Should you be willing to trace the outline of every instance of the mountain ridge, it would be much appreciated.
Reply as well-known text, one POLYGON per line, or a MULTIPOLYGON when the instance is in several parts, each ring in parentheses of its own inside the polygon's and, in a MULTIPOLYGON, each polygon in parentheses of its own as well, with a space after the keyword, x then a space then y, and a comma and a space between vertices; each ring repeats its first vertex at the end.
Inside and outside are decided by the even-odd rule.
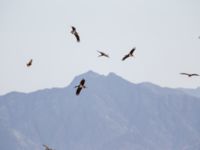
MULTIPOLYGON (((127 82, 131 83, 135 85, 138 85, 146 87, 151 87, 164 88, 174 90, 182 91, 189 94, 192 93, 199 93, 199 98, 200 96, 200 87, 194 88, 173 88, 162 86, 149 82, 145 81, 145 82, 138 83, 134 83, 118 75, 113 72, 110 72, 106 75, 97 73, 91 70, 88 71, 74 77, 72 81, 67 85, 63 87, 56 87, 46 88, 35 90, 30 92, 14 91, 9 92, 5 94, 0 95, 1 96, 3 96, 13 94, 19 93, 20 94, 28 94, 43 91, 50 90, 63 89, 68 87, 69 86, 78 84, 78 83, 80 79, 85 77, 88 78, 94 78, 101 77, 106 78, 113 77, 117 78, 122 79, 127 82)), ((190 94, 194 96, 198 94, 190 94)))
POLYGON ((13 149, 18 150, 22 150, 33 149, 38 150, 42 149, 42 144, 46 144, 57 150, 63 150, 67 149, 72 150, 109 150, 113 149, 118 150, 128 150, 132 149, 141 150, 155 150, 166 149, 178 150, 176 149, 197 150, 200 148, 200 121, 199 117, 200 109, 200 98, 187 94, 181 90, 164 88, 150 84, 135 84, 125 80, 112 73, 106 76, 97 74, 92 72, 87 73, 77 76, 67 87, 42 90, 26 94, 15 92, 4 96, 0 96, 0 149, 7 150, 13 149), (78 84, 82 78, 86 79, 86 83, 87 88, 82 90, 79 96, 75 96, 75 90, 74 86, 78 84))

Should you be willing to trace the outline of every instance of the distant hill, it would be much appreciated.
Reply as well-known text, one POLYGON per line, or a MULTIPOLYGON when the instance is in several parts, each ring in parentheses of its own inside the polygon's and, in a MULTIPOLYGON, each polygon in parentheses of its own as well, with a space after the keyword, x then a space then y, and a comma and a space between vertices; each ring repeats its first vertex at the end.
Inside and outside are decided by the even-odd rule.
POLYGON ((57 150, 200 150, 200 97, 192 95, 181 89, 175 89, 165 88, 149 83, 134 84, 112 73, 105 76, 90 71, 76 77, 66 88, 60 88, 46 89, 26 94, 24 93, 13 92, 0 97, 0 150, 43 150, 42 144, 46 144, 57 150), (77 85, 82 78, 85 78, 87 88, 83 90, 79 96, 75 96, 75 90, 74 86, 77 85))

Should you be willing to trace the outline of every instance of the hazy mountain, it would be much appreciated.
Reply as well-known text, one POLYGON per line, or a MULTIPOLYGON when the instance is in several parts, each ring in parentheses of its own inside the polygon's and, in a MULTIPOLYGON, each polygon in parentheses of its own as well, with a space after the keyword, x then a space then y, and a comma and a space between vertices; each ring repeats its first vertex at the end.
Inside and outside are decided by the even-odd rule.
POLYGON ((42 90, 27 94, 23 93, 13 92, 0 97, 0 150, 39 150, 43 149, 42 144, 47 144, 51 147, 57 150, 200 150, 200 98, 187 93, 179 89, 163 88, 150 83, 133 84, 112 73, 106 76, 97 74, 90 71, 75 78, 70 85, 65 88, 55 88, 42 90), (75 90, 74 86, 77 85, 82 78, 86 78, 86 84, 87 88, 83 90, 79 96, 75 96, 75 90))
POLYGON ((200 98, 200 87, 199 87, 195 89, 191 89, 181 88, 179 89, 186 93, 193 96, 198 97, 200 98))

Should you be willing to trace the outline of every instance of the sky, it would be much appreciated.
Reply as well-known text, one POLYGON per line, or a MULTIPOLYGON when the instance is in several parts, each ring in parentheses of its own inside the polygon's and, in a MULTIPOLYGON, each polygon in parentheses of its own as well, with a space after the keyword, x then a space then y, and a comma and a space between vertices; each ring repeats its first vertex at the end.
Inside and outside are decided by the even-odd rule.
POLYGON ((175 88, 179 87, 188 88, 195 88, 200 87, 200 77, 189 78, 178 73, 182 72, 195 73, 200 73, 200 39, 197 38, 200 36, 200 0, 98 0, 21 0, 0 0, 0 72, 1 76, 0 81, 0 95, 13 91, 28 92, 46 88, 59 87, 65 87, 72 81, 74 77, 87 71, 92 70, 97 73, 107 75, 110 71, 134 83, 149 82, 162 86, 175 88), (70 33, 71 26, 75 26, 80 36, 81 42, 77 43, 74 36, 70 33), (130 51, 134 47, 136 47, 134 58, 130 58, 125 61, 121 61, 122 57, 130 51), (109 54, 111 58, 98 58, 97 50, 103 51, 109 54), (33 59, 33 65, 27 69, 26 64, 31 59, 33 59))

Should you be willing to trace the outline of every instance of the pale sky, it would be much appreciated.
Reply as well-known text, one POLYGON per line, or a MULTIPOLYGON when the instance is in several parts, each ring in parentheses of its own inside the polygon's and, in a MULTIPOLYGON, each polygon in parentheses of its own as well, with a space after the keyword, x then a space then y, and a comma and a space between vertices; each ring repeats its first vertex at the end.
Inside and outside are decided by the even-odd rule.
POLYGON ((200 86, 200 77, 189 78, 179 75, 180 72, 196 73, 200 73, 200 39, 197 38, 200 36, 200 0, 98 0, 100 1, 92 0, 0 0, 0 67, 1 71, 0 84, 0 95, 13 91, 28 92, 46 88, 59 87, 65 87, 72 81, 74 77, 89 70, 92 70, 100 74, 106 74, 113 72, 134 83, 149 82, 162 86, 173 87, 195 88, 200 86), (121 58, 136 46, 135 58, 130 58, 122 63, 121 58), (81 39, 81 43, 77 43, 74 37, 71 33, 71 25, 76 27, 81 39), (109 54, 111 58, 98 58, 97 50, 103 51, 109 54), (26 67, 26 63, 32 58, 34 64, 29 68, 26 67))

